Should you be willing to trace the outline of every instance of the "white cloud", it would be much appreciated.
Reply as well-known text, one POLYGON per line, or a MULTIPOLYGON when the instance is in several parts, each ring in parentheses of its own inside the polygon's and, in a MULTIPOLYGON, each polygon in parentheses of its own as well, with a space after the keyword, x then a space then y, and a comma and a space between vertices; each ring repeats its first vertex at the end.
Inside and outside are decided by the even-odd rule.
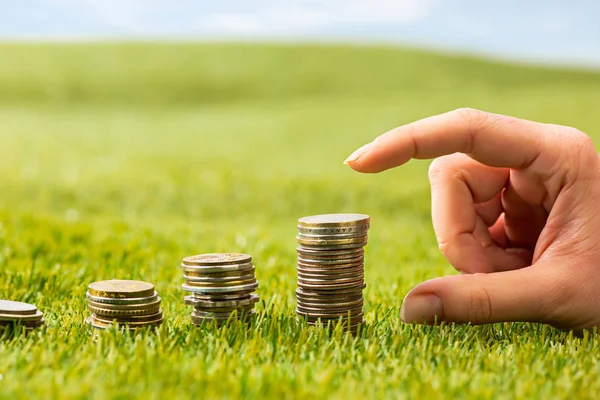
POLYGON ((197 20, 200 30, 215 33, 231 34, 242 33, 251 34, 256 33, 261 34, 303 31, 357 23, 366 24, 389 23, 400 23, 416 21, 426 16, 434 4, 434 0, 373 0, 369 1, 353 0, 346 0, 314 1, 308 0, 283 3, 263 0, 255 2, 252 10, 237 10, 217 11, 203 15, 197 20))

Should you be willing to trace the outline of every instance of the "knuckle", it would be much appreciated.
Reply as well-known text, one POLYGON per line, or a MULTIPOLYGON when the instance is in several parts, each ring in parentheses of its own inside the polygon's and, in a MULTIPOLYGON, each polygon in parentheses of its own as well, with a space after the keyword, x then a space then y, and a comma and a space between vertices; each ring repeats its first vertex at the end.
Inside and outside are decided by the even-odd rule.
POLYGON ((470 128, 472 132, 476 130, 486 123, 489 118, 489 114, 486 112, 480 110, 467 107, 456 109, 455 112, 470 128))
POLYGON ((577 176, 579 172, 587 170, 591 166, 597 164, 598 160, 598 155, 592 138, 583 132, 573 127, 562 127, 561 131, 562 141, 566 149, 571 151, 565 151, 562 155, 563 164, 569 166, 569 172, 577 176), (572 168, 575 166, 579 168, 572 168))
POLYGON ((467 158, 469 157, 463 154, 458 153, 436 158, 431 163, 429 167, 428 174, 430 181, 437 181, 448 176, 459 178, 462 178, 462 173, 461 168, 467 158))

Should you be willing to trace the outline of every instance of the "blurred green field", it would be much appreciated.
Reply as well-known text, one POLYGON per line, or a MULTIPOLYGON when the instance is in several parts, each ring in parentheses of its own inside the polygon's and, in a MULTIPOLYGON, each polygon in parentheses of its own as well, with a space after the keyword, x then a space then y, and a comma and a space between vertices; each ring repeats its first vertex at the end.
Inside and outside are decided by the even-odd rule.
POLYGON ((399 310, 405 292, 422 280, 455 272, 438 252, 430 220, 427 161, 413 161, 406 166, 377 175, 358 175, 342 163, 347 155, 382 132, 415 119, 465 106, 541 121, 575 126, 600 141, 600 73, 512 65, 384 47, 175 44, 0 44, 0 298, 34 302, 46 313, 48 327, 32 336, 0 339, 0 398, 104 399, 109 398, 397 398, 595 398, 600 388, 599 339, 594 335, 580 338, 536 324, 503 324, 481 327, 411 327, 400 323, 399 310), (358 339, 306 327, 295 320, 295 223, 300 216, 331 212, 367 212, 372 219, 366 266, 366 329, 358 339), (192 327, 183 299, 179 264, 182 256, 220 250, 253 254, 263 302, 253 330, 234 324, 224 329, 192 327), (153 282, 162 297, 167 320, 159 334, 120 335, 110 331, 94 344, 86 328, 85 290, 90 281, 112 278, 141 279, 153 282))

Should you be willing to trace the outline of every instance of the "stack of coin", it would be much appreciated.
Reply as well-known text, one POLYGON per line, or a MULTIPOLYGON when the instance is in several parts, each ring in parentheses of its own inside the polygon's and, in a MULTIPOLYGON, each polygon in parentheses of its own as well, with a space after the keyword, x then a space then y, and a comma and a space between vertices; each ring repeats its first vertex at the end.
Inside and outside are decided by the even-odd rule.
POLYGON ((370 216, 361 214, 325 214, 300 218, 298 222, 297 250, 298 256, 297 264, 298 286, 296 291, 297 303, 297 314, 306 319, 309 324, 316 325, 319 321, 324 325, 333 327, 341 321, 345 329, 355 334, 364 321, 363 316, 363 290, 366 286, 364 279, 364 247, 367 242, 367 233, 370 226, 370 216))
POLYGON ((164 318, 161 308, 161 299, 152 284, 147 282, 131 280, 109 280, 91 283, 86 294, 88 307, 92 314, 86 321, 90 326, 97 329, 106 329, 115 324, 121 328, 132 330, 147 327, 155 327, 161 324, 164 318))
POLYGON ((210 253, 192 256, 184 258, 182 262, 183 276, 185 282, 182 286, 183 290, 193 293, 185 297, 185 304, 195 307, 191 315, 193 325, 199 326, 214 321, 218 327, 231 318, 247 320, 249 316, 255 313, 254 306, 259 299, 258 295, 253 293, 259 287, 255 275, 255 268, 250 255, 235 253, 210 253))
POLYGON ((38 328, 44 325, 45 322, 43 317, 43 313, 39 311, 35 305, 14 301, 4 300, 0 300, 0 329, 17 324, 24 327, 28 331, 38 328))

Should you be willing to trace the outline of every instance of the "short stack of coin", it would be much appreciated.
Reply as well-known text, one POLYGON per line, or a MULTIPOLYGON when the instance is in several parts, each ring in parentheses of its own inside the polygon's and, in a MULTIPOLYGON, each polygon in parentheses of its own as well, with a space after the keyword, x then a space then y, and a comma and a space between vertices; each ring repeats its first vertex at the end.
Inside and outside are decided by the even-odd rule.
POLYGON ((364 321, 363 316, 363 291, 366 286, 364 279, 364 247, 367 242, 367 234, 370 227, 370 216, 361 214, 325 214, 300 218, 298 222, 297 249, 298 257, 297 264, 298 286, 296 291, 297 303, 297 314, 308 321, 312 325, 316 325, 319 321, 325 326, 335 327, 341 319, 344 328, 355 334, 364 321))
POLYGON ((161 308, 161 299, 152 284, 147 282, 131 280, 109 280, 91 283, 86 294, 88 307, 92 314, 86 321, 90 326, 97 329, 106 329, 115 324, 121 328, 132 330, 148 327, 156 327, 162 323, 164 318, 161 308))
POLYGON ((259 287, 255 275, 255 268, 250 255, 235 253, 210 253, 192 256, 184 258, 182 262, 183 276, 185 282, 182 286, 183 290, 193 293, 185 297, 185 304, 195 307, 191 315, 193 324, 198 326, 215 321, 218 327, 231 318, 246 320, 255 313, 254 308, 260 297, 253 292, 259 287))
POLYGON ((39 311, 35 305, 14 301, 4 300, 0 300, 0 329, 15 325, 19 325, 23 327, 28 331, 38 328, 44 325, 45 322, 43 317, 43 313, 39 311))

